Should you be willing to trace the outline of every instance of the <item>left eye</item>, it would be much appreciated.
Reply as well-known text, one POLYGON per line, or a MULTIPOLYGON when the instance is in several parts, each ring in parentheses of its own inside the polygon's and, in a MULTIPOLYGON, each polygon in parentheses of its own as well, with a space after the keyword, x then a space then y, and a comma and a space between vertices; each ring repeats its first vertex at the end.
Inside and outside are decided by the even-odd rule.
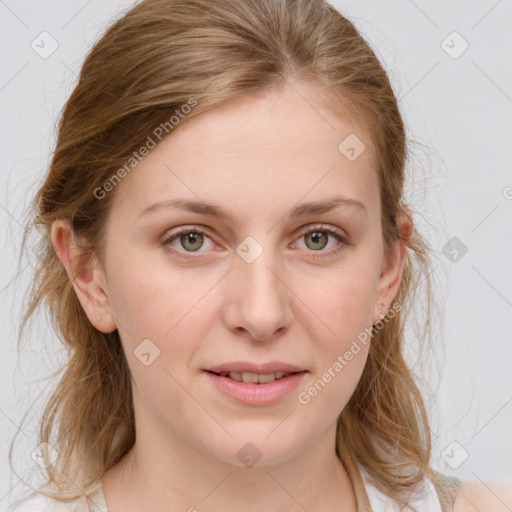
MULTIPOLYGON (((205 250, 211 249, 214 243, 204 230, 197 227, 192 228, 188 227, 171 234, 162 241, 163 245, 172 247, 172 252, 179 257, 186 258, 191 258, 185 253, 204 252, 199 250, 204 246, 205 240, 209 240, 210 244, 205 250), (175 243, 179 243, 181 247, 177 247, 175 243)), ((350 245, 344 236, 332 229, 321 226, 316 226, 309 229, 300 235, 299 239, 311 240, 306 243, 306 249, 310 249, 313 252, 320 252, 322 256, 326 254, 335 254, 339 252, 341 246, 350 245), (328 244, 329 237, 335 238, 336 242, 333 247, 323 251, 328 244)), ((316 254, 312 254, 313 257, 318 257, 316 254)))
MULTIPOLYGON (((301 235, 300 239, 305 238, 305 240, 311 240, 311 244, 306 243, 307 248, 312 249, 315 253, 323 249, 327 246, 329 237, 335 238, 338 243, 333 246, 336 247, 340 242, 343 243, 345 238, 335 231, 331 229, 320 227, 310 229, 301 235)), ((331 252, 330 250, 322 252, 331 252)))

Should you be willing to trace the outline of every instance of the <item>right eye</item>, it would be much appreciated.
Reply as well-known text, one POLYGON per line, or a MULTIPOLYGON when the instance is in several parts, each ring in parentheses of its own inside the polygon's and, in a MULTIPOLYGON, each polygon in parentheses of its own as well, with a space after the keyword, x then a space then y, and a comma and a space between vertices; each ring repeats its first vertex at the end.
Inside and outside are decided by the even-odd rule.
POLYGON ((204 245, 205 239, 212 240, 205 231, 197 227, 189 227, 191 226, 181 228, 177 231, 170 233, 163 238, 162 245, 166 246, 175 254, 179 257, 186 258, 195 257, 186 255, 183 253, 206 252, 198 250, 204 245), (177 243, 181 247, 175 247, 177 243))

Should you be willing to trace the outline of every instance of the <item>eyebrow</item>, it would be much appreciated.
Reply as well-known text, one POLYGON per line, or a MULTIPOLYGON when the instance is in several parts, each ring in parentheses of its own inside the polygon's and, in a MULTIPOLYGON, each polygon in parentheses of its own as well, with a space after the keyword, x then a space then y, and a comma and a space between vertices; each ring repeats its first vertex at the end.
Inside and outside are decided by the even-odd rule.
MULTIPOLYGON (((151 213, 170 208, 178 208, 195 213, 212 216, 221 220, 226 221, 232 220, 231 213, 216 205, 203 202, 186 199, 176 198, 177 199, 168 200, 155 203, 147 207, 138 215, 137 219, 151 213)), ((308 215, 325 213, 341 206, 350 206, 354 207, 367 214, 366 206, 359 200, 340 195, 337 195, 327 200, 321 201, 303 203, 292 209, 287 217, 296 218, 308 215)))

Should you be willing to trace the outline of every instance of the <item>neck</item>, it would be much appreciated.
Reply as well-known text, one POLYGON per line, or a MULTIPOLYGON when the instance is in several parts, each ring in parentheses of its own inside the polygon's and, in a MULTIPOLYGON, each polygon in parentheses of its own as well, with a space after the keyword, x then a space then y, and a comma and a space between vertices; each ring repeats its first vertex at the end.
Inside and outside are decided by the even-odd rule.
POLYGON ((155 512, 164 512, 170 509, 194 512, 201 510, 229 512, 243 510, 250 512, 276 512, 284 510, 292 512, 332 512, 336 511, 355 512, 357 507, 354 492, 349 476, 334 451, 336 424, 323 433, 311 444, 296 454, 277 464, 247 467, 223 461, 188 443, 184 437, 159 428, 145 422, 137 426, 137 442, 118 464, 106 472, 102 480, 104 494, 109 512, 151 510, 155 512))

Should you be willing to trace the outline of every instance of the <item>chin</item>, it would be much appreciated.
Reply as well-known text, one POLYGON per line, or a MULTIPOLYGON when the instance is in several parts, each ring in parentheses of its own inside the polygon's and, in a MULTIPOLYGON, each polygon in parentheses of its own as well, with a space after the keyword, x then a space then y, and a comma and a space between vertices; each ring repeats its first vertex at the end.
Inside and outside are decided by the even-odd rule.
POLYGON ((303 443, 289 444, 291 436, 286 436, 286 432, 284 429, 278 435, 277 431, 269 435, 272 429, 266 430, 263 434, 260 430, 252 435, 250 429, 244 429, 244 435, 232 439, 224 446, 208 447, 207 450, 212 456, 228 464, 236 466, 249 468, 254 467, 273 466, 285 463, 294 458, 304 447, 303 443))

